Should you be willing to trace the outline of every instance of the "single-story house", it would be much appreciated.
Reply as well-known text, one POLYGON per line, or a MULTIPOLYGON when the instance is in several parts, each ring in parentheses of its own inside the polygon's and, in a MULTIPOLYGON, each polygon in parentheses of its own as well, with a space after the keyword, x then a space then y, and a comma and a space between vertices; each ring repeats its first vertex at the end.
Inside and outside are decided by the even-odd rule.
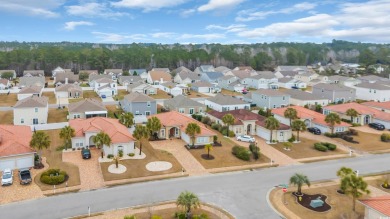
POLYGON ((364 219, 383 219, 390 218, 390 195, 384 195, 382 196, 374 197, 363 199, 358 200, 361 204, 365 206, 365 214, 364 219))
POLYGON ((215 91, 215 85, 214 85, 209 82, 202 81, 198 82, 191 84, 191 90, 201 93, 214 93, 215 91))
POLYGON ((38 97, 42 96, 43 87, 39 86, 27 86, 29 87, 25 87, 20 90, 17 95, 17 99, 20 100, 33 96, 38 96, 38 97))
POLYGON ((153 95, 157 94, 157 88, 152 86, 152 85, 139 82, 138 82, 131 84, 127 85, 127 90, 129 93, 134 92, 142 93, 148 95, 153 95))
POLYGON ((195 69, 194 72, 194 73, 198 74, 202 74, 208 72, 216 72, 214 66, 212 65, 201 65, 195 69))
POLYGON ((68 106, 69 116, 68 114, 68 119, 73 119, 80 118, 85 119, 83 118, 103 117, 107 117, 107 110, 103 103, 97 99, 88 98, 77 102, 71 103, 68 106))
POLYGON ((180 113, 193 115, 191 114, 200 114, 206 111, 206 107, 203 103, 202 105, 201 103, 186 97, 182 95, 178 95, 171 99, 165 100, 164 103, 164 107, 168 110, 174 110, 179 112, 180 113))
POLYGON ((278 84, 278 80, 274 74, 270 71, 259 71, 261 72, 257 72, 257 75, 245 78, 242 80, 240 81, 244 84, 248 86, 246 87, 257 89, 261 89, 259 88, 266 89, 278 89, 279 85, 278 84))
POLYGON ((89 86, 93 88, 95 87, 96 81, 103 78, 112 80, 112 76, 111 75, 97 74, 93 73, 89 75, 88 80, 89 86))
POLYGON ((61 73, 57 73, 54 79, 55 82, 54 82, 56 86, 63 84, 74 83, 78 83, 79 81, 79 76, 78 74, 74 74, 74 72, 65 72, 61 73))
POLYGON ((171 112, 162 113, 151 116, 148 118, 156 117, 160 120, 162 127, 157 136, 161 139, 180 138, 188 144, 193 145, 190 136, 185 133, 186 128, 189 123, 195 123, 199 125, 201 132, 195 136, 195 140, 194 145, 200 145, 213 144, 214 140, 213 138, 216 134, 211 130, 205 127, 205 125, 192 118, 180 113, 176 111, 169 111, 171 112))
POLYGON ((185 71, 184 71, 177 73, 175 77, 174 78, 174 82, 180 84, 190 84, 201 81, 200 80, 200 76, 198 74, 185 71))
POLYGON ((382 102, 378 102, 373 101, 369 102, 364 102, 360 104, 379 110, 387 113, 390 113, 390 101, 382 102))
POLYGON ((48 115, 48 98, 44 96, 39 97, 37 96, 32 96, 18 101, 13 108, 14 116, 14 125, 28 125, 45 124, 47 123, 48 115))
MULTIPOLYGON (((331 129, 329 125, 325 122, 325 119, 326 115, 305 108, 301 106, 292 106, 284 108, 272 109, 272 112, 274 116, 279 122, 283 124, 288 125, 290 124, 290 120, 288 118, 284 117, 284 113, 286 109, 291 108, 295 109, 297 111, 298 117, 301 120, 305 123, 307 127, 315 127, 321 130, 322 133, 329 132, 330 134, 331 130, 331 129)), ((341 124, 336 124, 334 128, 334 133, 347 131, 351 125, 347 123, 343 122, 339 123, 341 124)))
POLYGON ((117 80, 119 76, 121 76, 123 74, 123 70, 121 69, 105 69, 103 73, 103 74, 107 75, 111 75, 112 79, 113 80, 117 80))
POLYGON ((174 96, 182 95, 188 92, 188 87, 186 87, 187 89, 183 90, 182 87, 180 87, 176 84, 172 82, 164 82, 166 83, 162 83, 159 85, 159 89, 164 91, 165 92, 174 96))
POLYGON ((0 78, 0 90, 4 90, 10 88, 11 86, 11 84, 9 80, 8 79, 4 79, 0 78))
POLYGON ((361 83, 362 81, 356 78, 349 77, 338 75, 333 75, 328 77, 328 83, 336 84, 340 84, 348 87, 352 87, 356 85, 361 83))
POLYGON ((34 166, 34 157, 35 151, 30 147, 30 143, 32 136, 32 132, 30 126, 18 125, 6 125, 0 124, 0 135, 1 139, 0 144, 0 172, 6 169, 10 169, 12 170, 17 169, 30 168, 34 166))
POLYGON ((224 76, 222 73, 218 72, 205 72, 201 74, 200 79, 201 81, 213 83, 218 83, 218 79, 224 76))
POLYGON ((309 107, 317 105, 325 106, 329 104, 329 100, 327 98, 323 98, 311 93, 303 91, 296 89, 290 89, 286 90, 281 91, 286 94, 290 95, 290 104, 300 106, 307 106, 309 107))
POLYGON ((129 74, 135 76, 141 76, 141 74, 147 73, 146 69, 129 69, 129 74))
POLYGON ((56 77, 57 73, 65 73, 65 69, 63 69, 63 68, 59 66, 57 67, 53 70, 52 71, 52 77, 56 77))
POLYGON ((125 86, 126 86, 130 84, 138 83, 138 82, 142 83, 144 82, 144 78, 143 80, 140 76, 119 76, 119 77, 118 81, 120 85, 125 86))
POLYGON ((81 98, 83 97, 83 93, 82 89, 79 85, 73 84, 62 84, 64 85, 60 85, 55 88, 55 94, 56 98, 81 98))
POLYGON ((168 73, 170 73, 170 69, 168 68, 152 68, 151 72, 152 71, 160 71, 168 73))
POLYGON ((280 78, 278 79, 278 83, 279 87, 285 88, 288 89, 294 89, 292 88, 298 89, 302 89, 307 87, 307 84, 305 82, 292 78, 286 77, 284 78, 280 78))
POLYGON ((221 94, 217 94, 216 96, 209 98, 205 100, 205 105, 211 109, 221 112, 239 109, 250 109, 250 104, 243 101, 234 97, 221 94))
POLYGON ((172 78, 171 74, 166 72, 167 71, 149 71, 148 74, 147 79, 147 83, 154 85, 159 85, 168 82, 172 82, 172 78))
POLYGON ((111 139, 111 145, 104 145, 103 148, 104 153, 106 156, 110 154, 114 155, 114 156, 118 155, 119 151, 123 151, 123 155, 124 154, 134 153, 134 142, 135 140, 128 130, 125 126, 119 123, 118 119, 107 118, 101 117, 94 117, 96 118, 82 119, 75 119, 69 121, 69 126, 75 130, 75 137, 72 137, 71 141, 72 143, 72 148, 81 148, 86 147, 95 146, 93 139, 98 133, 103 132, 107 134, 111 139))
POLYGON ((19 78, 19 87, 35 86, 39 86, 44 87, 45 85, 45 77, 43 76, 24 76, 19 78))
MULTIPOLYGON (((207 114, 211 119, 211 120, 224 125, 222 119, 224 115, 229 114, 233 115, 235 119, 234 124, 229 127, 229 130, 231 130, 237 135, 256 135, 268 141, 270 140, 270 134, 271 134, 270 130, 265 128, 265 123, 266 117, 260 115, 244 109, 235 110, 220 112, 213 110, 208 112, 207 114)), ((291 129, 288 125, 280 124, 280 127, 276 130, 273 131, 273 139, 281 142, 285 142, 291 138, 292 134, 291 129)))

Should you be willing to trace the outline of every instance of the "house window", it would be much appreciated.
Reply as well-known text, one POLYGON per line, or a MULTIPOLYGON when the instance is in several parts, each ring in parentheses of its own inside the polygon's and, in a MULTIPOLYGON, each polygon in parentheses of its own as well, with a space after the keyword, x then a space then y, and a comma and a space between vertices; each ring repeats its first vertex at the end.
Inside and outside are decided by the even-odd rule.
POLYGON ((201 108, 198 108, 199 113, 202 113, 203 111, 204 110, 200 107, 201 108))
POLYGON ((284 132, 280 132, 280 137, 283 137, 284 136, 284 132))
POLYGON ((24 124, 24 119, 22 117, 21 122, 21 124, 24 124))
POLYGON ((137 111, 136 110, 135 115, 140 115, 139 111, 137 111))
POLYGON ((190 115, 194 114, 194 108, 190 108, 189 110, 189 114, 192 114, 190 115))
POLYGON ((80 141, 80 146, 83 147, 83 143, 81 142, 80 141))
POLYGON ((145 115, 147 116, 151 115, 151 112, 149 111, 145 111, 145 115))
POLYGON ((374 93, 376 93, 376 90, 374 90, 374 93))
POLYGON ((285 100, 285 96, 283 96, 282 99, 285 100))
POLYGON ((276 108, 276 105, 273 105, 273 108, 276 108))
POLYGON ((35 112, 37 113, 38 112, 38 108, 35 108, 35 112))
POLYGON ((152 88, 150 91, 149 89, 149 94, 155 94, 154 90, 152 88))
POLYGON ((185 109, 183 108, 179 108, 179 113, 184 113, 185 111, 185 109))
POLYGON ((178 136, 179 134, 179 129, 177 128, 175 128, 175 135, 178 136))
POLYGON ((165 137, 165 129, 161 129, 161 136, 164 137, 165 137))
POLYGON ((81 145, 78 143, 76 143, 76 147, 79 147, 81 145))
POLYGON ((147 103, 147 107, 150 107, 151 106, 151 102, 149 100, 147 103))

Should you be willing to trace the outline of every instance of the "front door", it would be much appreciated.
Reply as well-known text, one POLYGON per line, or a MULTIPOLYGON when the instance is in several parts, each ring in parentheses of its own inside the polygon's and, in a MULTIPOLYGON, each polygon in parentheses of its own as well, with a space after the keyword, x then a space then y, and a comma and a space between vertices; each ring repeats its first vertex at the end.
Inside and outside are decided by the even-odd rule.
POLYGON ((33 123, 34 125, 38 124, 38 118, 33 118, 33 123))
POLYGON ((365 117, 364 123, 365 121, 365 125, 366 124, 370 123, 370 117, 371 116, 367 115, 365 117))
POLYGON ((247 127, 247 135, 251 135, 251 130, 252 132, 251 128, 251 124, 248 124, 247 127))

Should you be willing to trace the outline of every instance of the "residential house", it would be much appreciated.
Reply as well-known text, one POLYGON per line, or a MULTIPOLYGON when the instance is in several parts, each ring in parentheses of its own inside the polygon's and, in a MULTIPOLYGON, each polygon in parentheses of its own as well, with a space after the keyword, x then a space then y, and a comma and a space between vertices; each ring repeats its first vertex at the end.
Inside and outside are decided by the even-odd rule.
POLYGON ((174 82, 180 84, 190 84, 195 83, 200 81, 200 76, 198 74, 186 72, 187 71, 183 71, 178 73, 177 73, 175 77, 174 78, 174 82))
POLYGON ((304 82, 298 80, 294 78, 286 77, 284 78, 279 78, 278 81, 278 86, 283 88, 290 89, 302 89, 307 88, 307 84, 304 82))
POLYGON ((279 79, 282 78, 294 78, 295 76, 299 74, 299 72, 297 71, 275 71, 274 75, 279 79))
POLYGON ((164 103, 164 108, 171 111, 174 110, 179 112, 180 113, 192 115, 193 114, 201 114, 206 111, 206 106, 196 101, 186 97, 182 95, 178 95, 171 99, 165 100, 164 103))
POLYGON ((57 75, 59 73, 74 72, 70 69, 64 69, 59 66, 57 67, 53 70, 52 69, 52 74, 51 76, 55 78, 57 75))
POLYGON ((8 79, 4 79, 0 78, 0 90, 4 90, 10 88, 12 86, 9 80, 8 79))
POLYGON ((14 70, 0 70, 0 78, 2 74, 7 73, 12 73, 13 77, 12 75, 12 78, 6 78, 9 79, 15 79, 17 75, 16 76, 16 71, 14 70))
POLYGON ((289 71, 293 71, 298 73, 299 74, 300 74, 308 72, 308 70, 307 66, 278 66, 277 68, 276 66, 275 72, 289 71))
POLYGON ((302 81, 306 83, 308 83, 320 76, 316 73, 308 72, 304 73, 303 73, 295 75, 294 78, 298 80, 302 81))
POLYGON ((117 95, 118 91, 117 90, 117 83, 112 80, 112 79, 105 78, 101 78, 94 81, 94 91, 101 97, 105 96, 107 97, 111 97, 117 95))
POLYGON ((164 71, 149 71, 148 74, 147 79, 147 83, 151 84, 152 85, 159 85, 166 82, 172 82, 172 78, 171 74, 168 73, 164 71))
POLYGON ((381 102, 390 101, 390 83, 387 84, 387 85, 379 83, 380 82, 374 83, 363 82, 363 83, 358 84, 353 87, 356 91, 356 99, 366 100, 371 101, 379 101, 381 102))
POLYGON ((112 81, 112 77, 111 75, 97 74, 90 74, 88 80, 89 86, 93 88, 95 87, 95 81, 99 79, 105 78, 106 79, 111 79, 112 81))
POLYGON ((308 108, 314 107, 317 105, 325 106, 329 104, 329 99, 320 97, 314 94, 296 89, 291 89, 287 90, 283 90, 282 92, 286 94, 290 95, 290 104, 300 106, 305 106, 310 107, 308 108))
MULTIPOLYGON (((308 127, 315 127, 321 130, 321 133, 327 133, 325 132, 331 133, 331 127, 325 121, 325 119, 326 115, 319 113, 301 106, 291 106, 287 108, 283 108, 273 109, 271 111, 274 116, 279 122, 283 124, 288 125, 290 124, 290 119, 285 117, 284 113, 286 109, 291 108, 295 109, 297 112, 298 119, 304 122, 307 128, 308 127)), ((343 122, 339 123, 341 124, 335 124, 334 129, 334 133, 347 131, 351 125, 347 123, 343 122)))
POLYGON ((202 74, 201 73, 200 79, 201 81, 206 82, 214 83, 218 83, 218 79, 224 76, 222 73, 218 72, 206 72, 202 74))
POLYGON ((174 96, 182 95, 187 93, 188 91, 188 87, 184 87, 187 89, 183 89, 184 86, 181 86, 176 84, 172 82, 166 82, 159 85, 159 89, 164 91, 165 92, 174 96))
POLYGON ((170 69, 168 68, 152 68, 151 72, 152 71, 160 71, 168 73, 170 73, 170 69))
POLYGON ((365 212, 364 219, 383 219, 390 218, 390 207, 389 209, 390 203, 390 195, 385 195, 381 196, 373 197, 358 200, 358 202, 362 204, 365 208, 365 212))
POLYGON ((101 117, 94 117, 96 118, 82 119, 75 119, 69 121, 69 126, 75 130, 75 136, 71 138, 72 148, 81 148, 93 146, 95 145, 94 138, 98 133, 103 132, 109 136, 111 140, 111 145, 103 145, 104 156, 111 154, 117 156, 121 150, 124 154, 135 153, 135 148, 134 144, 135 140, 128 130, 125 126, 119 123, 118 119, 107 118, 101 117))
POLYGON ((210 108, 217 111, 222 112, 231 110, 242 109, 250 109, 250 104, 243 101, 234 97, 221 94, 217 94, 216 96, 206 99, 205 100, 205 105, 210 108))
POLYGON ((162 113, 151 116, 149 118, 153 117, 157 117, 160 121, 162 126, 158 134, 158 138, 163 139, 179 138, 183 140, 190 145, 194 144, 195 146, 199 146, 209 144, 213 144, 214 140, 213 136, 217 135, 213 131, 205 127, 205 125, 194 119, 186 115, 180 113, 176 111, 169 111, 171 112, 162 113), (195 140, 193 143, 190 136, 185 133, 186 128, 189 123, 195 123, 199 125, 200 129, 200 133, 195 135, 195 140))
POLYGON ((193 90, 199 93, 213 93, 218 90, 220 90, 220 88, 208 82, 201 81, 199 82, 198 82, 191 84, 191 90, 193 90))
POLYGON ((323 107, 323 112, 326 116, 330 113, 335 113, 339 115, 342 119, 346 119, 350 121, 351 117, 345 114, 348 114, 346 113, 348 109, 354 109, 358 112, 359 116, 355 117, 352 122, 355 123, 362 125, 365 125, 373 122, 377 122, 383 124, 388 130, 390 127, 390 114, 370 107, 365 105, 358 104, 358 103, 353 102, 351 103, 340 104, 328 106, 323 107))
POLYGON ((382 102, 371 101, 369 102, 364 102, 360 104, 379 110, 387 113, 390 113, 390 101, 382 102))
POLYGON ((362 83, 366 82, 367 83, 374 83, 378 82, 383 83, 388 83, 390 80, 389 78, 386 78, 375 75, 366 75, 368 76, 363 76, 359 77, 359 80, 363 82, 362 83))
POLYGON ((171 72, 173 72, 177 74, 186 72, 187 73, 194 73, 192 71, 187 68, 183 66, 181 66, 176 69, 171 72))
POLYGON ((362 81, 356 78, 342 76, 340 75, 333 75, 328 77, 328 83, 336 84, 340 84, 345 86, 348 87, 352 87, 356 85, 361 83, 362 81))
POLYGON ((253 102, 252 103, 259 107, 266 109, 282 108, 288 106, 289 106, 290 100, 290 95, 277 90, 269 89, 259 89, 259 90, 252 92, 252 98, 253 102))
POLYGON ((152 86, 152 85, 139 82, 138 82, 131 84, 127 85, 127 92, 132 93, 130 92, 135 92, 142 93, 148 95, 153 95, 157 94, 157 88, 152 86))
POLYGON ((120 102, 120 103, 121 108, 126 112, 131 112, 133 115, 138 116, 146 116, 153 115, 157 113, 157 105, 156 100, 142 93, 134 92, 133 92, 123 97, 125 98, 120 102))
POLYGON ((35 96, 39 97, 42 96, 43 87, 39 86, 29 86, 21 89, 17 95, 17 99, 20 100, 31 97, 31 96, 35 96))
POLYGON ((390 67, 387 65, 378 64, 374 64, 374 65, 367 66, 369 67, 366 69, 371 70, 373 70, 374 73, 379 74, 383 72, 390 67))
POLYGON ((242 84, 245 84, 247 87, 257 89, 278 89, 279 85, 278 84, 278 80, 275 76, 271 71, 259 71, 261 72, 257 72, 257 75, 245 78, 241 80, 242 84))
POLYGON ((195 73, 199 75, 202 75, 203 73, 210 72, 216 72, 214 66, 210 65, 202 65, 198 67, 194 70, 194 74, 195 73))
MULTIPOLYGON (((239 78, 235 76, 227 75, 219 78, 218 79, 218 85, 219 87, 224 89, 228 89, 230 84, 232 84, 234 82, 238 81, 239 84, 239 78)), ((231 85, 229 90, 234 90, 234 87, 232 86, 231 85)))
POLYGON ((103 73, 103 74, 107 75, 111 75, 112 79, 113 80, 117 80, 119 76, 121 76, 123 74, 123 70, 121 69, 105 69, 103 73))
POLYGON ((97 75, 99 74, 97 70, 79 70, 79 76, 80 80, 90 79, 89 78, 89 76, 93 74, 93 75, 97 75), (86 78, 83 76, 80 75, 87 75, 87 78, 86 78))
POLYGON ((136 76, 140 76, 145 73, 146 73, 147 76, 147 72, 146 69, 129 69, 129 71, 128 71, 130 75, 136 76))
POLYGON ((62 84, 64 85, 60 85, 55 88, 55 97, 58 98, 81 98, 83 97, 83 93, 82 89, 79 85, 73 84, 62 84))
POLYGON ((0 124, 0 149, 0 171, 4 171, 6 169, 17 170, 15 169, 31 168, 34 166, 34 162, 35 152, 30 146, 30 142, 32 137, 32 132, 30 127, 26 126, 18 125, 19 126, 11 125, 6 125, 0 124))
POLYGON ((247 87, 245 86, 247 85, 241 84, 239 80, 238 80, 234 82, 233 82, 228 85, 226 89, 232 91, 236 92, 240 92, 240 93, 245 91, 247 87))
POLYGON ((68 106, 69 116, 68 114, 68 119, 74 119, 78 118, 85 119, 96 117, 107 117, 108 112, 106 108, 100 100, 91 98, 87 98, 77 102, 70 103, 68 106))
POLYGON ((23 76, 28 76, 32 77, 30 76, 36 77, 41 76, 45 76, 44 71, 42 70, 24 70, 23 72, 23 76))
POLYGON ((330 100, 333 103, 341 103, 353 101, 356 99, 356 90, 352 88, 344 86, 345 85, 337 84, 320 83, 315 85, 312 88, 312 93, 322 98, 326 98, 330 100))
POLYGON ((254 72, 255 70, 250 66, 239 66, 237 67, 232 70, 246 71, 250 72, 254 72))
POLYGON ((146 82, 141 77, 137 75, 138 76, 133 76, 134 75, 130 76, 119 76, 119 77, 118 81, 120 85, 124 86, 128 86, 130 84, 138 83, 138 82, 142 83, 146 82))
POLYGON ((74 74, 74 72, 64 71, 66 72, 58 72, 54 78, 54 82, 56 86, 64 84, 72 83, 78 83, 79 81, 79 75, 74 74))
POLYGON ((225 66, 218 66, 220 67, 216 67, 215 70, 216 72, 220 72, 225 75, 229 72, 231 71, 231 69, 225 66))
POLYGON ((45 85, 45 77, 43 76, 35 76, 37 77, 31 76, 24 76, 19 78, 19 87, 35 86, 39 86, 44 87, 45 85))
POLYGON ((44 96, 39 97, 37 96, 32 96, 18 101, 15 105, 13 109, 14 115, 14 125, 28 125, 45 124, 47 123, 48 113, 48 98, 44 96))
POLYGON ((239 70, 233 70, 231 71, 232 75, 233 75, 237 77, 241 80, 254 76, 256 76, 258 73, 255 71, 239 70))
MULTIPOLYGON (((229 130, 232 130, 236 136, 241 135, 256 135, 268 141, 270 140, 271 131, 265 128, 265 121, 267 118, 256 113, 243 109, 236 110, 220 112, 212 110, 207 113, 211 120, 224 125, 222 119, 224 115, 229 114, 233 115, 235 120, 233 125, 229 126, 229 130)), ((281 124, 279 128, 273 131, 273 139, 281 142, 285 142, 292 137, 292 133, 291 128, 287 125, 281 124)))

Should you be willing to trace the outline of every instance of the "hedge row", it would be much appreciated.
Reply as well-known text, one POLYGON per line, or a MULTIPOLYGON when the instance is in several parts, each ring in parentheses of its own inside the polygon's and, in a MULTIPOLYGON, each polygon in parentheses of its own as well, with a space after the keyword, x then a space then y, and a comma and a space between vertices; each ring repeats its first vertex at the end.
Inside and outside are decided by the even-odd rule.
POLYGON ((315 143, 314 146, 315 149, 321 151, 325 152, 329 150, 333 151, 334 150, 338 147, 334 144, 333 144, 326 142, 318 142, 320 143, 315 143))

